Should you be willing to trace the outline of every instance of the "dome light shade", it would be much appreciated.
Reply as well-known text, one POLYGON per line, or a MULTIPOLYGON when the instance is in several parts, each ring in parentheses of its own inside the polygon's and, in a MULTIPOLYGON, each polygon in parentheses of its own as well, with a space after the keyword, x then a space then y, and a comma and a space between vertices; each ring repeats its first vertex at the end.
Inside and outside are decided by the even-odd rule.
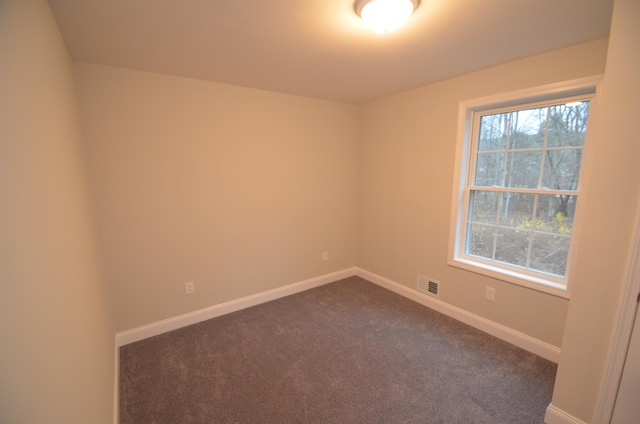
POLYGON ((367 25, 375 31, 381 33, 387 33, 392 32, 398 29, 407 21, 409 17, 418 6, 421 0, 357 0, 354 6, 356 13, 364 20, 367 25))

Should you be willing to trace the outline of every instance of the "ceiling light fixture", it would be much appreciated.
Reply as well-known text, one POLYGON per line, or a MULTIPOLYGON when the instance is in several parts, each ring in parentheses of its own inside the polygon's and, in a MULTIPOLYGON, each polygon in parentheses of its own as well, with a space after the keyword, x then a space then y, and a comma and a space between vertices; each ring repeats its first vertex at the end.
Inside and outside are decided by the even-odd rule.
POLYGON ((365 22, 371 28, 376 32, 385 33, 393 32, 401 27, 420 4, 420 0, 356 0, 354 7, 356 12, 365 22))

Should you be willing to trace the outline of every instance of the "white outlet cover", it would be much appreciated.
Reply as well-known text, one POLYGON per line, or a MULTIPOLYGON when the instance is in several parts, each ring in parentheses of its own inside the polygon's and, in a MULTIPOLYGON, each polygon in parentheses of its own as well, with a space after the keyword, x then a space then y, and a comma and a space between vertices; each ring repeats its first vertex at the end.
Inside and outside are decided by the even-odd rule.
POLYGON ((485 298, 490 301, 495 301, 495 289, 491 287, 486 287, 485 298))

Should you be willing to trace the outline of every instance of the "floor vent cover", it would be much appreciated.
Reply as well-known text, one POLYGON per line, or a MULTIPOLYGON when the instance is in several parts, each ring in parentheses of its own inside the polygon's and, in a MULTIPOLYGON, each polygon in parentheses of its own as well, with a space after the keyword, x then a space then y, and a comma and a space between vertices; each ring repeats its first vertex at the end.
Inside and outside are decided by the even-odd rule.
POLYGON ((437 281, 429 279, 423 276, 418 276, 418 282, 417 286, 418 290, 434 297, 439 298, 440 296, 439 287, 440 283, 437 281))

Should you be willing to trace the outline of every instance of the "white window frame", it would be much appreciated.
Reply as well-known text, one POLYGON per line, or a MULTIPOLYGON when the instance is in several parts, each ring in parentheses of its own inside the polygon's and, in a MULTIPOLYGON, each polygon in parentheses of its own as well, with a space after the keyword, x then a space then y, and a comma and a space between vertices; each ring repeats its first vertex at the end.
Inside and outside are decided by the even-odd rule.
POLYGON ((461 102, 459 106, 458 129, 452 203, 452 210, 449 244, 448 264, 452 266, 564 298, 569 298, 571 284, 571 265, 576 254, 582 218, 581 202, 578 202, 575 212, 567 265, 567 271, 564 278, 554 276, 482 260, 474 256, 468 255, 464 252, 463 237, 466 231, 465 226, 468 204, 465 200, 471 171, 475 161, 473 155, 474 147, 473 120, 480 112, 502 108, 516 109, 522 106, 526 107, 537 102, 547 102, 561 99, 590 100, 590 104, 588 128, 584 145, 578 187, 573 195, 581 198, 586 166, 588 140, 594 132, 594 121, 597 99, 598 87, 602 76, 597 76, 486 97, 461 102))

